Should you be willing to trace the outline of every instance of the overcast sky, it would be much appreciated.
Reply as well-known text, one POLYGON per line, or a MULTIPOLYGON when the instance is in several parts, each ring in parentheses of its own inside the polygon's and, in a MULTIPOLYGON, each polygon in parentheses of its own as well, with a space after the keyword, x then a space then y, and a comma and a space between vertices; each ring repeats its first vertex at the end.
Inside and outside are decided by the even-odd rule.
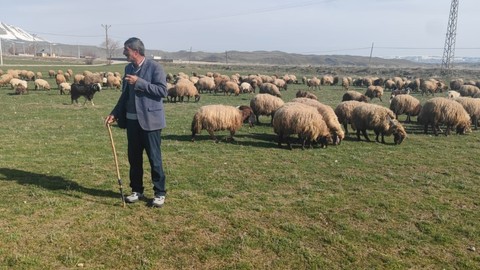
MULTIPOLYGON (((60 43, 99 46, 105 39, 105 29, 102 25, 108 25, 108 36, 122 45, 127 38, 135 36, 143 40, 147 49, 157 49, 171 52, 186 50, 209 52, 275 50, 293 53, 310 54, 369 55, 373 43, 373 56, 386 57, 412 55, 442 56, 449 16, 451 0, 238 0, 167 1, 131 0, 102 1, 96 0, 69 1, 36 0, 9 1, 2 9, 0 21, 23 29, 55 43, 60 43)), ((480 57, 480 0, 460 0, 459 7, 455 56, 471 56, 480 57)))

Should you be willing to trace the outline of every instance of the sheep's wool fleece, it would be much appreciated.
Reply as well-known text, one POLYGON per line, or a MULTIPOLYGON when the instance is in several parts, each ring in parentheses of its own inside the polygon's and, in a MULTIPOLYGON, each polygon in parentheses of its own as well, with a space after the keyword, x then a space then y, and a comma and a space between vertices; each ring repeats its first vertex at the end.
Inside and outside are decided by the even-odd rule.
POLYGON ((195 120, 198 126, 198 130, 202 130, 202 129, 214 131, 223 130, 235 130, 239 129, 242 125, 242 114, 240 110, 235 107, 231 106, 223 105, 207 105, 199 108, 194 117, 194 122, 195 120))

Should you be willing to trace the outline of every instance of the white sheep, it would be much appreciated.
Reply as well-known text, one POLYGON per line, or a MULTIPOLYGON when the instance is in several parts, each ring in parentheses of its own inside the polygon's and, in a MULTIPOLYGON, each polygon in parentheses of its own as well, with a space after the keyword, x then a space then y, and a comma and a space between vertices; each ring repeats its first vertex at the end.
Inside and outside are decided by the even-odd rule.
POLYGON ((273 120, 273 116, 276 110, 280 107, 284 105, 284 101, 280 98, 269 94, 257 94, 252 98, 250 102, 250 106, 252 109, 256 117, 256 122, 260 124, 259 117, 260 115, 271 116, 272 122, 273 120))
POLYGON ((385 143, 384 136, 393 134, 395 144, 401 144, 408 134, 403 127, 395 118, 395 114, 389 109, 379 105, 373 104, 362 104, 353 109, 352 114, 351 125, 354 130, 356 130, 358 140, 360 141, 360 133, 362 133, 366 140, 370 142, 366 130, 373 130, 376 135, 376 141, 379 142, 379 135, 381 135, 381 143, 385 143))
POLYGON ((250 83, 246 82, 242 82, 240 85, 240 91, 243 93, 250 93, 255 92, 255 89, 252 87, 250 83))
POLYGON ((199 108, 199 110, 194 115, 191 126, 192 136, 192 141, 195 141, 195 135, 200 133, 204 129, 208 131, 212 139, 216 142, 218 141, 214 134, 215 131, 226 130, 230 130, 230 136, 226 140, 234 140, 233 137, 236 131, 241 128, 244 121, 248 120, 251 127, 255 119, 255 116, 251 108, 247 106, 236 107, 224 105, 207 105, 199 108))
POLYGON ((286 139, 288 147, 292 149, 289 138, 290 135, 297 134, 302 141, 302 149, 304 149, 306 142, 310 144, 313 142, 319 141, 321 147, 326 147, 328 138, 330 136, 328 128, 320 113, 313 107, 297 102, 286 103, 275 112, 272 124, 275 133, 278 134, 278 146, 281 146, 282 142, 286 139))
POLYGON ((454 90, 451 90, 447 92, 447 98, 452 99, 454 99, 461 96, 460 93, 454 90))
POLYGON ((297 102, 305 104, 312 107, 316 108, 317 110, 322 116, 329 130, 333 144, 336 145, 340 144, 343 139, 344 139, 345 135, 337 116, 334 111, 330 106, 320 103, 319 101, 307 98, 294 98, 291 102, 297 102))
POLYGON ((446 124, 445 136, 449 135, 451 128, 456 128, 457 134, 465 134, 465 132, 470 130, 470 126, 471 120, 469 115, 460 103, 453 100, 442 97, 436 97, 426 101, 423 105, 418 117, 418 122, 424 125, 424 131, 427 135, 428 125, 432 126, 433 133, 437 136, 440 124, 446 124))
POLYGON ((36 79, 34 83, 35 83, 35 90, 42 89, 51 90, 51 88, 49 84, 46 80, 42 79, 36 79))
POLYGON ((397 95, 392 98, 390 102, 390 110, 392 110, 395 114, 395 118, 398 119, 398 115, 406 114, 407 116, 406 122, 408 123, 411 122, 411 116, 417 116, 420 112, 422 105, 421 107, 420 101, 416 98, 410 95, 397 95))

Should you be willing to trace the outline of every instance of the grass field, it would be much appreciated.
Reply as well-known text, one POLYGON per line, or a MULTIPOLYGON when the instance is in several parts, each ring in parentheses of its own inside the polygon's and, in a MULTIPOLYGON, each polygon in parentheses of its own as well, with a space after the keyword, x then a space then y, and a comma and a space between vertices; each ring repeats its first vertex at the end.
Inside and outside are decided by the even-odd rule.
MULTIPOLYGON (((202 269, 480 269, 480 263, 480 175, 478 163, 480 132, 474 131, 466 135, 437 136, 425 135, 417 124, 406 125, 408 137, 400 146, 394 146, 392 137, 386 137, 387 144, 358 141, 351 135, 338 146, 301 150, 297 144, 292 151, 277 147, 275 135, 267 117, 259 118, 264 123, 251 128, 245 126, 238 132, 234 143, 213 143, 204 130, 195 143, 191 142, 190 124, 194 113, 200 106, 208 104, 248 105, 252 95, 229 96, 204 94, 199 103, 166 103, 167 128, 162 131, 162 146, 168 193, 164 208, 155 209, 142 202, 122 208, 109 136, 102 119, 111 111, 119 96, 119 91, 103 90, 95 95, 95 106, 70 105, 70 96, 61 96, 58 91, 33 91, 23 96, 11 95, 12 89, 0 88, 0 241, 0 269, 202 269)), ((277 71, 265 67, 231 68, 184 66, 168 65, 166 72, 204 73, 213 69, 227 74, 272 73, 277 71)), ((125 191, 129 192, 125 131, 114 127, 113 131, 125 191)), ((344 92, 337 85, 314 92, 322 102, 335 108, 344 92)), ((284 94, 283 100, 292 100, 297 89, 307 90, 304 85, 292 85, 284 94)), ((102 70, 123 71, 123 65, 106 67, 90 67, 92 71, 102 70)), ((151 182, 146 169, 146 196, 152 198, 151 182)), ((31 70, 47 73, 48 67, 32 67, 31 70)), ((388 106, 388 97, 376 103, 388 106)), ((75 67, 73 71, 78 72, 88 68, 75 67)), ((299 78, 305 75, 288 70, 299 78)), ((423 101, 427 98, 414 94, 423 101)), ((228 132, 219 132, 221 138, 228 132)))

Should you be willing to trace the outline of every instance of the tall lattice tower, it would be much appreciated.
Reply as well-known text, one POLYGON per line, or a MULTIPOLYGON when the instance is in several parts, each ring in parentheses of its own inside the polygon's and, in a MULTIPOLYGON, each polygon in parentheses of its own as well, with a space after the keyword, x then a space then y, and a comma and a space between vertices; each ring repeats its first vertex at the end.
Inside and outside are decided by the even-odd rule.
POLYGON ((457 26, 458 10, 459 0, 452 0, 451 5, 449 19, 446 36, 441 68, 443 73, 449 73, 453 65, 455 49, 456 34, 457 26))

